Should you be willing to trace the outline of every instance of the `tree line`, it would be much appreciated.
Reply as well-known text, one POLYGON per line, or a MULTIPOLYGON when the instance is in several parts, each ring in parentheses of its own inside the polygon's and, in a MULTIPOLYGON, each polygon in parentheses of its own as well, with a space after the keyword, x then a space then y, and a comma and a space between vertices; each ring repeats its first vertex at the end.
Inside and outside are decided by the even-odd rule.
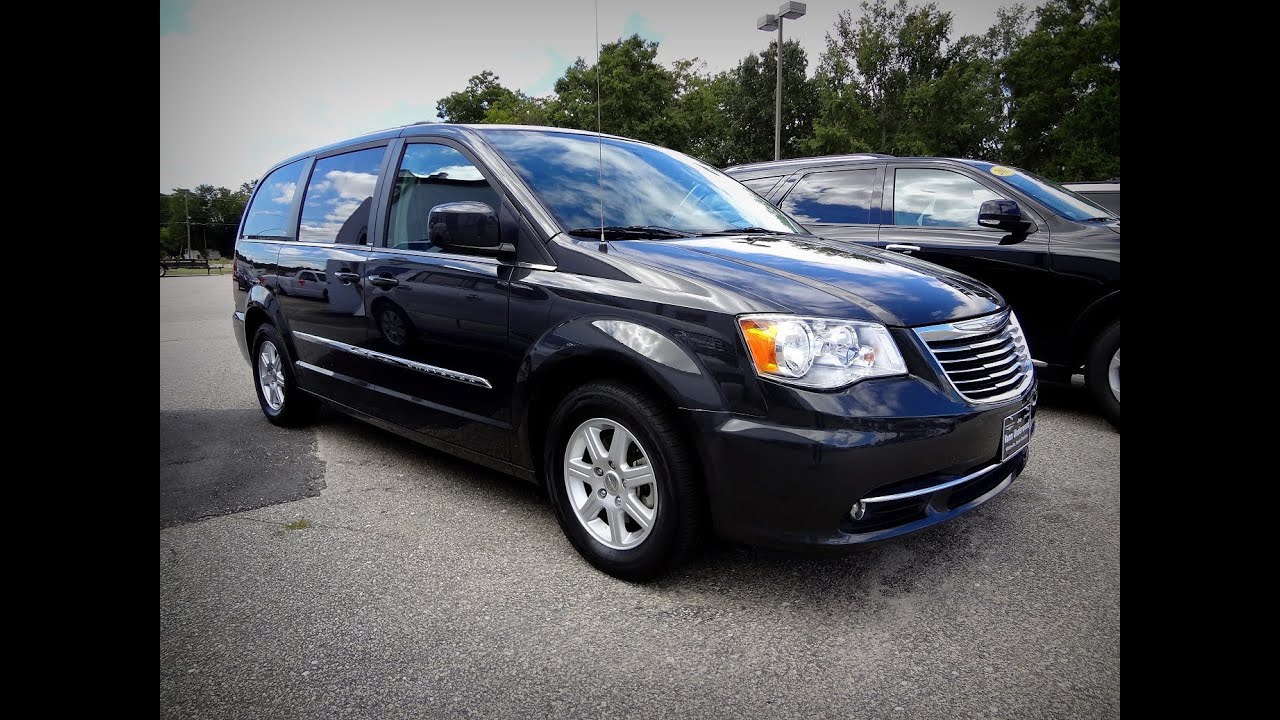
MULTIPOLYGON (((813 77, 806 76, 807 54, 796 41, 785 42, 781 51, 784 87, 782 155, 793 157, 859 152, 982 158, 1018 166, 1060 181, 1118 178, 1120 171, 1120 0, 1050 0, 1033 12, 1020 4, 1001 9, 986 33, 951 39, 953 16, 933 3, 913 5, 904 0, 862 2, 860 18, 843 11, 828 34, 813 77)), ((716 167, 772 159, 777 43, 743 58, 733 69, 711 74, 697 58, 676 60, 669 68, 656 61, 659 44, 634 35, 600 47, 600 112, 604 132, 647 141, 688 153, 716 167)), ((471 77, 466 87, 437 101, 438 116, 444 122, 526 124, 596 130, 596 68, 579 57, 559 79, 548 97, 534 97, 504 86, 489 69, 471 77)), ((179 255, 187 246, 187 218, 190 214, 191 247, 230 253, 253 182, 234 189, 204 185, 160 195, 161 256, 179 255)))
MULTIPOLYGON (((791 157, 857 152, 974 157, 1004 162, 1063 181, 1119 177, 1120 167, 1120 0, 1050 0, 1033 12, 1021 4, 1003 8, 986 33, 951 38, 953 15, 934 4, 910 4, 905 0, 863 2, 859 19, 843 10, 828 34, 813 77, 806 76, 807 55, 797 41, 786 41, 781 49, 784 88, 782 154, 791 157)), ((697 58, 676 60, 669 68, 656 61, 659 44, 635 35, 601 46, 599 61, 601 130, 686 152, 718 167, 772 159, 777 43, 746 56, 731 70, 711 74, 697 58)), ((490 69, 471 77, 466 87, 437 101, 438 116, 444 122, 528 124, 596 130, 596 66, 579 57, 554 84, 554 94, 539 98, 505 87, 490 69)))
POLYGON ((255 182, 245 182, 236 190, 204 184, 193 189, 177 188, 171 194, 160 193, 160 257, 179 257, 188 247, 188 216, 190 223, 190 248, 207 259, 209 250, 217 251, 224 256, 229 255, 233 248, 237 229, 255 182))

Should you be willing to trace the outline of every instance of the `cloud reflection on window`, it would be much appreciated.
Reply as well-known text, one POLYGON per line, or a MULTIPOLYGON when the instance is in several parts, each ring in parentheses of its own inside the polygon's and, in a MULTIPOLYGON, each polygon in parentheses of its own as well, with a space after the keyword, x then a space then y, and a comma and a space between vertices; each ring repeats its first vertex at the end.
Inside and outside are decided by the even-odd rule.
POLYGON ((356 242, 367 233, 368 217, 371 198, 376 185, 378 169, 386 148, 373 148, 325 158, 317 161, 313 170, 304 201, 299 232, 299 240, 315 242, 334 242, 341 233, 343 242, 356 242))
POLYGON ((900 226, 963 227, 980 228, 977 222, 979 208, 984 201, 1001 197, 970 178, 952 171, 936 169, 897 169, 895 178, 894 207, 894 224, 900 226))
POLYGON ((819 172, 806 174, 788 195, 782 206, 783 210, 801 223, 864 224, 871 222, 870 217, 874 196, 876 170, 868 168, 859 170, 819 172))

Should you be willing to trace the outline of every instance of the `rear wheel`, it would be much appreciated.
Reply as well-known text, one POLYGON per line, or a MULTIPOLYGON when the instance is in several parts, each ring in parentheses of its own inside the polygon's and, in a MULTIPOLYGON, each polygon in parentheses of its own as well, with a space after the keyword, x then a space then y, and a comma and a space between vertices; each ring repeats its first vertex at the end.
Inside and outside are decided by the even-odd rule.
POLYGON ((253 373, 256 391, 263 413, 271 423, 283 426, 302 426, 314 420, 319 408, 319 400, 299 389, 287 353, 284 341, 278 330, 272 325, 264 324, 255 332, 253 373))
POLYGON ((699 487, 691 453, 669 413, 651 397, 633 387, 611 382, 596 382, 581 387, 566 397, 552 418, 544 455, 548 489, 564 534, 585 559, 600 570, 625 580, 642 581, 657 577, 684 558, 693 548, 700 534, 699 487))
POLYGON ((1101 333, 1091 347, 1086 364, 1086 378, 1088 387, 1097 404, 1111 422, 1118 428, 1120 427, 1120 323, 1116 322, 1101 333))
POLYGON ((162 277, 166 276, 167 272, 167 267, 162 263, 160 263, 160 269, 159 276, 162 277))

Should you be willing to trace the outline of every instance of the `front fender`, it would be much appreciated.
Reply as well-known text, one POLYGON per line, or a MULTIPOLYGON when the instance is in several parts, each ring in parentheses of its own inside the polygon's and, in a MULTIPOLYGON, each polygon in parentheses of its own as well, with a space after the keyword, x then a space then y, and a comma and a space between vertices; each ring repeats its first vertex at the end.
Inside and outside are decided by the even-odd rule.
POLYGON ((725 388, 740 387, 741 381, 732 382, 738 373, 735 348, 709 328, 665 317, 645 318, 599 315, 573 318, 548 330, 529 347, 519 367, 513 394, 513 416, 519 422, 514 458, 533 465, 532 450, 561 396, 583 382, 604 377, 641 378, 676 408, 704 410, 727 410, 739 404, 726 399, 725 388))

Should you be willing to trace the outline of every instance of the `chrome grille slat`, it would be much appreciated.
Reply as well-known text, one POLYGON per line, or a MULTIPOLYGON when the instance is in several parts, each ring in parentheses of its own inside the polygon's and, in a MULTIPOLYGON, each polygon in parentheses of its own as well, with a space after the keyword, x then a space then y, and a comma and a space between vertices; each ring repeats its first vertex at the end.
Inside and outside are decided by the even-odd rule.
POLYGON ((988 340, 964 345, 934 348, 934 352, 966 352, 973 349, 989 346, 1005 342, 1008 340, 1008 334, 988 340))
POLYGON ((960 395, 974 403, 998 402, 1021 393, 1033 379, 1033 371, 1029 353, 1022 332, 1005 311, 991 316, 919 328, 915 332, 925 343, 948 380, 960 395))

